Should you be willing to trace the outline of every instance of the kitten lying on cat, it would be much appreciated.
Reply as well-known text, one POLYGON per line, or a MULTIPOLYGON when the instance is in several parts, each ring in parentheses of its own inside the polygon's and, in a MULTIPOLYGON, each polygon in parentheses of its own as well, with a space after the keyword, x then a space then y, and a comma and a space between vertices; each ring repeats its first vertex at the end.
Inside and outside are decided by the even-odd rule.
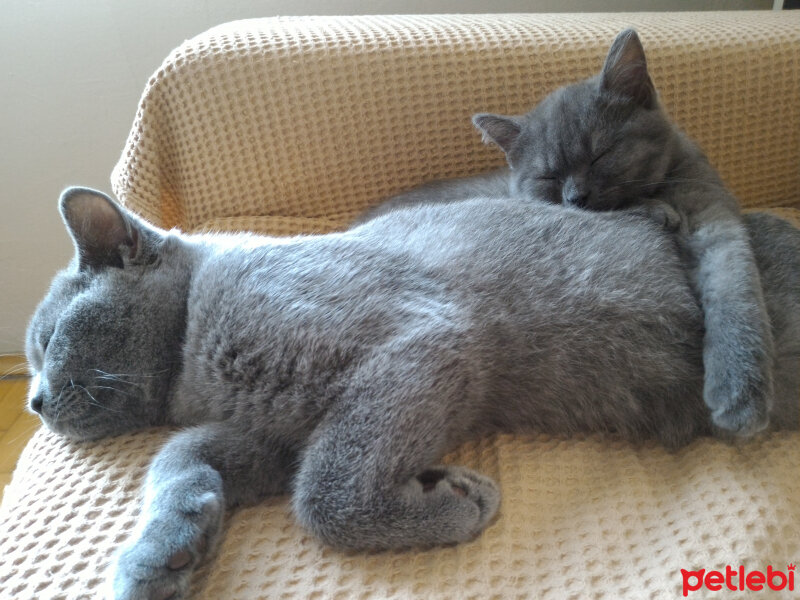
POLYGON ((773 340, 755 260, 737 202, 699 148, 673 124, 661 108, 648 71, 642 46, 634 30, 626 30, 617 36, 598 75, 550 94, 528 114, 517 118, 478 113, 473 120, 476 126, 505 152, 511 170, 484 176, 436 183, 398 196, 366 214, 362 221, 402 206, 429 201, 444 202, 484 195, 518 195, 595 211, 621 210, 645 212, 676 233, 693 290, 703 306, 705 331, 703 358, 705 367, 704 398, 716 426, 746 436, 765 428, 774 392, 772 370, 773 340))
MULTIPOLYGON (((467 468, 437 464, 442 456, 466 439, 496 431, 529 430, 567 435, 579 431, 613 432, 633 441, 652 437, 673 448, 715 431, 702 398, 703 319, 670 235, 652 222, 635 215, 568 210, 523 199, 484 196, 455 203, 423 204, 386 214, 344 233, 282 239, 246 235, 188 235, 158 230, 96 191, 71 187, 61 197, 60 210, 77 250, 73 262, 57 276, 29 325, 26 351, 33 374, 29 403, 51 430, 74 439, 91 439, 161 424, 183 427, 158 454, 148 472, 139 527, 115 561, 109 579, 114 599, 178 599, 185 595, 193 569, 215 550, 225 509, 290 491, 297 520, 326 543, 356 549, 400 548, 466 541, 481 532, 498 509, 499 491, 493 481, 467 468)), ((797 427, 797 365, 800 349, 800 232, 778 219, 761 214, 752 221, 753 241, 777 340, 775 362, 779 393, 770 414, 772 428, 797 427)))

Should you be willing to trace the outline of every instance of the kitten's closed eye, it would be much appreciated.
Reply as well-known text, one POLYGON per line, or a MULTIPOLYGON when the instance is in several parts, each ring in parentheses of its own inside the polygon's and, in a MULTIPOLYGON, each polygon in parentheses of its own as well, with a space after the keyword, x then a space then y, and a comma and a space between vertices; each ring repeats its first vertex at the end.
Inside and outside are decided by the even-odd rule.
POLYGON ((601 159, 606 156, 611 152, 612 148, 606 148, 608 149, 602 151, 597 155, 594 158, 590 163, 590 165, 594 165, 596 163, 601 159))

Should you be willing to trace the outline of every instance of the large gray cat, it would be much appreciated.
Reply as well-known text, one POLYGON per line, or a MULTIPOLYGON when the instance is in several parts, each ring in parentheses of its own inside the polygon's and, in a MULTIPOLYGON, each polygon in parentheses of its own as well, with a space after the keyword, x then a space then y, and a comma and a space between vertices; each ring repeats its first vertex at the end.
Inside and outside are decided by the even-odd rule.
MULTIPOLYGON (((73 262, 57 276, 29 325, 26 353, 34 375, 28 402, 49 428, 72 439, 91 439, 161 424, 184 426, 158 454, 147 475, 140 525, 114 563, 109 577, 113 598, 159 600, 184 598, 193 569, 217 546, 224 509, 290 491, 297 520, 328 544, 355 549, 400 548, 460 542, 479 534, 496 512, 500 496, 494 481, 464 467, 438 465, 441 456, 470 436, 522 429, 567 435, 579 431, 612 432, 634 441, 653 437, 672 448, 715 430, 702 399, 703 316, 688 284, 673 238, 649 219, 635 215, 581 211, 546 204, 535 210, 525 198, 485 197, 397 210, 343 233, 282 239, 245 235, 186 235, 158 230, 96 191, 71 187, 61 197, 60 210, 77 250, 73 262)), ((800 354, 800 232, 779 220, 763 216, 754 241, 770 310, 780 307, 790 321, 773 321, 780 332, 775 366, 782 391, 770 412, 772 427, 798 427, 797 361, 800 354)))
POLYGON ((437 183, 403 194, 367 213, 361 221, 413 203, 453 201, 485 194, 500 195, 512 193, 591 210, 632 210, 649 214, 676 233, 693 288, 702 305, 706 332, 704 343, 704 399, 717 426, 746 436, 765 428, 772 396, 772 369, 773 341, 753 252, 736 201, 700 149, 664 113, 648 73, 644 51, 634 30, 626 30, 617 36, 598 75, 550 94, 526 116, 512 117, 478 113, 473 120, 479 130, 505 152, 511 169, 487 176, 437 183))

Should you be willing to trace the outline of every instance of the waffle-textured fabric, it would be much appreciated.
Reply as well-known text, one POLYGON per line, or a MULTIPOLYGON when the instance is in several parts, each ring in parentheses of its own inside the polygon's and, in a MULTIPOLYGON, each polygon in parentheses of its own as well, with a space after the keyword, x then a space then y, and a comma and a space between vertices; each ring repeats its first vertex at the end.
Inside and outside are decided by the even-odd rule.
MULTIPOLYGON (((458 16, 263 19, 222 25, 184 43, 171 54, 147 84, 127 145, 111 179, 115 193, 130 207, 163 226, 194 230, 254 230, 275 234, 334 230, 380 198, 428 179, 479 173, 503 163, 499 150, 482 145, 469 120, 474 112, 521 113, 557 86, 596 72, 615 33, 631 24, 640 32, 656 84, 669 111, 701 144, 746 207, 774 207, 787 217, 800 212, 800 12, 723 13, 458 16)), ((398 553, 343 553, 325 547, 295 524, 284 496, 232 513, 218 557, 196 575, 194 600, 436 598, 629 599, 681 597, 681 569, 781 569, 800 562, 800 433, 769 435, 738 447, 705 438, 674 454, 652 444, 637 447, 608 437, 499 436, 469 443, 447 459, 495 477, 504 492, 500 515, 478 540, 453 547, 398 553)), ((40 430, 26 447, 0 509, 0 596, 3 600, 98 599, 106 565, 136 523, 145 467, 170 432, 159 429, 91 443, 71 443, 40 430)), ((741 598, 793 598, 798 591, 737 592, 741 598)), ((689 597, 723 597, 719 593, 697 591, 689 597)))

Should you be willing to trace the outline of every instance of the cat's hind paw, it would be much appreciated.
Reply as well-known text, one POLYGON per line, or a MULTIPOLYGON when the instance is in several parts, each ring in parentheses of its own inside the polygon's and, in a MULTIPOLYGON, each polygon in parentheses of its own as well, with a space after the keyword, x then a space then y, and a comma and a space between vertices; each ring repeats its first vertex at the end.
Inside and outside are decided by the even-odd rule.
POLYGON ((467 468, 454 466, 437 466, 429 469, 417 476, 424 495, 438 496, 451 501, 454 507, 465 512, 460 522, 465 526, 460 541, 466 541, 478 535, 487 525, 497 512, 500 502, 500 491, 493 480, 467 468))

